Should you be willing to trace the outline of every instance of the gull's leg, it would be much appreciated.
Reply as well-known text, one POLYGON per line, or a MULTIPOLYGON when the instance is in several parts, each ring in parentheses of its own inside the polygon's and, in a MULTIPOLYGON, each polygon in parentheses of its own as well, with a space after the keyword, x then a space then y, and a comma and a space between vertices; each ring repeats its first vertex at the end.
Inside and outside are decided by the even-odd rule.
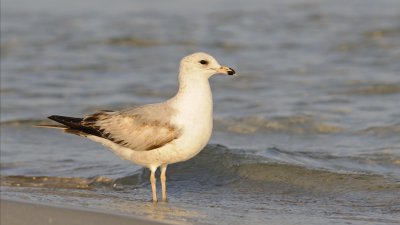
POLYGON ((151 185, 152 191, 152 198, 153 202, 157 202, 157 195, 156 182, 155 173, 157 169, 157 167, 152 167, 154 168, 150 168, 151 173, 150 178, 151 185))
POLYGON ((167 166, 166 164, 161 166, 161 176, 160 174, 162 189, 162 201, 165 202, 167 201, 167 197, 166 184, 166 172, 167 166))

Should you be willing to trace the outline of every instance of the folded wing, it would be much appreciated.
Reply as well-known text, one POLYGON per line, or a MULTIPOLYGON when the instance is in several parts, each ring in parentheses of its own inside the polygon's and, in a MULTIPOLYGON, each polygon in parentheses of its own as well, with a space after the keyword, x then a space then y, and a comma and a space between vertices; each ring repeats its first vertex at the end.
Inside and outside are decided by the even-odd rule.
POLYGON ((181 129, 177 126, 172 124, 171 120, 175 112, 172 108, 162 104, 154 104, 116 112, 112 111, 101 111, 87 116, 82 119, 76 118, 54 116, 48 117, 67 126, 66 132, 82 135, 81 133, 99 136, 127 148, 137 151, 149 151, 163 146, 178 138, 181 134, 181 129))

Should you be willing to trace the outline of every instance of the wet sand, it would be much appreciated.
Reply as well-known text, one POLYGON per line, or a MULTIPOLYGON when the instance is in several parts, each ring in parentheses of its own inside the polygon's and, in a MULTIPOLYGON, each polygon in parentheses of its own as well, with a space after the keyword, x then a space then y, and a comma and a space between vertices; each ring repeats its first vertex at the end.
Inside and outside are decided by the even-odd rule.
POLYGON ((161 225, 166 223, 152 221, 136 217, 112 213, 96 210, 91 210, 80 208, 72 208, 63 206, 32 203, 33 202, 16 201, 1 199, 1 205, 0 212, 1 216, 0 224, 9 225, 35 225, 39 224, 66 225, 84 224, 89 225, 116 224, 123 225, 127 224, 132 225, 138 224, 143 225, 161 225))

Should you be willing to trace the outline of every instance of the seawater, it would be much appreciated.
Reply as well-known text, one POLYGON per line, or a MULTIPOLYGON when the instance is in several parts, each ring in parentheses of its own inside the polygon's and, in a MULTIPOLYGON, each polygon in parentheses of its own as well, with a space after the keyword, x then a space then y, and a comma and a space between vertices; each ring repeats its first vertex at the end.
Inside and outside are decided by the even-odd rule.
POLYGON ((119 0, 112 3, 40 0, 35 2, 5 0, 1 11, 1 197, 96 208, 142 216, 178 224, 397 224, 400 219, 400 67, 400 3, 394 0, 376 1, 338 1, 330 2, 293 0, 285 1, 204 1, 193 3, 178 1, 159 3, 119 0), (214 133, 209 145, 196 157, 186 162, 168 166, 168 180, 169 204, 151 204, 147 170, 120 159, 98 144, 53 130, 37 129, 34 125, 49 122, 44 118, 53 114, 79 116, 101 109, 117 109, 162 101, 172 96, 177 89, 178 61, 184 56, 195 51, 204 51, 212 54, 223 64, 233 68, 240 74, 236 78, 217 76, 210 79, 214 97, 214 133))

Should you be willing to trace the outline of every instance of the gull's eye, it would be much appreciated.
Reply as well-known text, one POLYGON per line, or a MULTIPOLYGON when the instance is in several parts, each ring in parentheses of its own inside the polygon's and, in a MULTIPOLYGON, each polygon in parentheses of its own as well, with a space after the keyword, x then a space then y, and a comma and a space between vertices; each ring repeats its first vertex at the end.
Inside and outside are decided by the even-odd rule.
POLYGON ((208 63, 208 61, 204 60, 200 60, 199 63, 203 65, 207 65, 208 63))

